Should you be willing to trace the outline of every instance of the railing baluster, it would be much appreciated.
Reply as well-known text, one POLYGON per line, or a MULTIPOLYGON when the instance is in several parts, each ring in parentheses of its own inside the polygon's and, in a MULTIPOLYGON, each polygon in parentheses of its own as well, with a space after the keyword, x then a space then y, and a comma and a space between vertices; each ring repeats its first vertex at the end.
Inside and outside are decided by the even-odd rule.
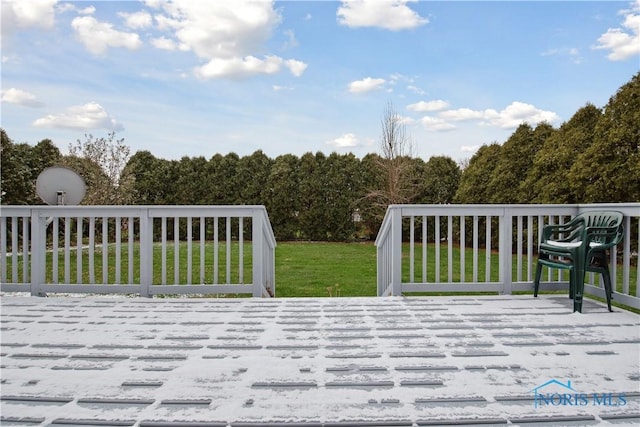
POLYGON ((523 218, 520 214, 517 217, 517 226, 516 249, 517 256, 516 279, 517 283, 522 281, 522 259, 523 261, 522 253, 523 231, 523 218))
POLYGON ((435 219, 435 228, 434 232, 435 236, 435 267, 435 283, 440 283, 440 216, 436 214, 435 219))
POLYGON ((59 281, 59 221, 59 217, 53 217, 52 228, 52 283, 56 285, 59 281))
POLYGON ((410 271, 409 273, 410 279, 408 280, 412 283, 415 282, 414 268, 415 260, 414 247, 415 243, 414 239, 415 229, 415 217, 410 215, 410 229, 409 234, 410 232, 409 241, 409 267, 410 271))
POLYGON ((239 217, 239 239, 238 237, 239 243, 239 258, 238 262, 239 268, 239 284, 244 284, 244 268, 243 263, 244 263, 243 234, 243 217, 239 217))
POLYGON ((425 283, 427 282, 427 260, 428 238, 427 216, 423 216, 422 219, 422 240, 421 238, 422 244, 422 282, 425 283))
MULTIPOLYGON (((89 284, 95 284, 95 217, 92 215, 89 219, 89 245, 88 249, 89 277, 89 284)), ((56 240, 54 233, 54 241, 56 240)))
POLYGON ((22 245, 23 253, 23 283, 27 283, 30 282, 29 271, 29 245, 29 233, 30 235, 29 226, 29 217, 22 217, 23 241, 22 245))
POLYGON ((465 282, 465 263, 466 265, 465 256, 465 242, 466 238, 465 229, 466 226, 465 221, 465 217, 463 214, 460 218, 460 282, 463 283, 465 282))
POLYGON ((18 243, 18 217, 13 217, 11 222, 12 234, 12 283, 19 283, 18 274, 18 269, 19 261, 18 254, 19 250, 18 243))
POLYGON ((192 218, 190 215, 187 219, 187 280, 186 284, 192 284, 192 218))
POLYGON ((231 284, 231 217, 227 215, 226 220, 226 273, 225 284, 231 284))
POLYGON ((636 241, 638 242, 638 246, 636 249, 636 253, 639 254, 638 257, 639 258, 636 263, 636 297, 640 297, 640 215, 638 218, 638 230, 637 237, 636 241))
POLYGON ((70 283, 70 249, 71 219, 68 215, 65 219, 65 225, 64 248, 64 271, 65 283, 70 283))
POLYGON ((205 217, 200 217, 200 276, 200 283, 203 284, 205 283, 205 258, 206 252, 205 254, 206 238, 206 222, 205 217))
MULTIPOLYGON (((624 218, 624 222, 623 226, 624 228, 623 243, 623 264, 622 285, 623 293, 627 294, 629 293, 630 279, 630 269, 631 267, 630 262, 631 244, 630 240, 631 234, 631 219, 628 215, 624 218)), ((617 280, 612 279, 612 287, 614 292, 617 291, 617 280)), ((613 276, 614 278, 617 276, 613 276)))
POLYGON ((485 282, 491 282, 491 263, 492 231, 492 217, 488 215, 486 216, 485 237, 485 282))
POLYGON ((214 268, 213 272, 214 274, 213 281, 214 285, 219 283, 219 219, 216 215, 214 218, 214 268))
POLYGON ((448 282, 453 282, 453 216, 449 214, 448 218, 447 229, 447 245, 448 251, 447 250, 448 273, 448 282))
POLYGON ((128 277, 127 284, 134 284, 134 245, 135 225, 134 218, 130 216, 127 220, 128 244, 128 277))
POLYGON ((479 248, 478 244, 479 238, 479 219, 477 215, 473 215, 473 239, 472 237, 473 242, 473 276, 472 278, 473 282, 478 282, 478 252, 479 248))
POLYGON ((77 284, 81 284, 84 282, 83 279, 82 250, 83 242, 83 217, 77 217, 76 220, 76 271, 77 284))
POLYGON ((533 268, 533 216, 528 214, 527 219, 527 281, 533 281, 533 276, 532 272, 533 268))
POLYGON ((167 217, 163 216, 161 219, 161 284, 166 286, 167 282, 167 217))
POLYGON ((7 255, 6 238, 7 230, 6 217, 1 217, 0 220, 0 283, 7 283, 7 255))
POLYGON ((115 277, 114 284, 121 284, 121 251, 122 249, 121 240, 122 218, 118 216, 115 219, 115 253, 116 257, 115 262, 115 277))
POLYGON ((179 257, 179 248, 180 240, 179 227, 180 217, 174 217, 174 285, 180 284, 180 278, 179 257))
POLYGON ((109 283, 109 279, 108 275, 109 271, 108 255, 109 251, 108 234, 108 217, 103 216, 102 219, 102 280, 102 284, 105 285, 109 283))

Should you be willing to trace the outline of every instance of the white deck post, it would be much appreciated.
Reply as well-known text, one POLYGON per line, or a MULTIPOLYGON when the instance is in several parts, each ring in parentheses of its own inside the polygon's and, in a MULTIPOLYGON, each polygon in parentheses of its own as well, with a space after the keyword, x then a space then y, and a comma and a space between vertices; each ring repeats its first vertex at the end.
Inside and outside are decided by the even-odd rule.
POLYGON ((392 220, 391 225, 391 270, 392 296, 400 296, 402 293, 402 263, 402 214, 401 207, 397 206, 395 207, 391 207, 392 220))
POLYGON ((499 241, 499 257, 500 281, 503 285, 503 289, 502 294, 512 295, 512 216, 510 208, 503 208, 503 214, 500 220, 501 223, 499 228, 501 233, 499 241))
MULTIPOLYGON (((46 260, 46 218, 40 216, 40 211, 37 209, 31 209, 31 228, 30 226, 31 237, 30 241, 32 257, 31 258, 30 285, 31 296, 42 296, 40 286, 45 282, 46 260)), ((25 253, 28 253, 28 249, 24 248, 25 253)))
POLYGON ((258 209, 252 209, 252 277, 253 297, 262 297, 263 293, 263 270, 265 266, 263 264, 264 257, 262 252, 264 248, 263 223, 263 217, 262 212, 258 209))
POLYGON ((153 219, 148 207, 140 212, 140 294, 144 297, 151 297, 150 288, 153 276, 153 219))

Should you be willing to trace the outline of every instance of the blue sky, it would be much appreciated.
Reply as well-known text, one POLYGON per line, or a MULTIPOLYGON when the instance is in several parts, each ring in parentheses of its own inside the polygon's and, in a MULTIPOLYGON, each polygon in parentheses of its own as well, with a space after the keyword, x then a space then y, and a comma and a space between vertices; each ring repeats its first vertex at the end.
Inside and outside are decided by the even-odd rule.
POLYGON ((389 101, 403 121, 417 157, 445 155, 457 160, 468 158, 483 144, 505 141, 520 123, 547 121, 558 127, 589 101, 601 108, 640 68, 640 0, 595 2, 575 1, 458 2, 386 0, 364 1, 160 1, 106 1, 2 0, 2 126, 14 141, 34 144, 49 137, 65 152, 68 146, 88 133, 103 137, 112 129, 135 151, 148 150, 158 157, 169 159, 234 152, 243 157, 259 149, 271 157, 309 152, 352 152, 359 156, 379 151, 382 116, 389 101))

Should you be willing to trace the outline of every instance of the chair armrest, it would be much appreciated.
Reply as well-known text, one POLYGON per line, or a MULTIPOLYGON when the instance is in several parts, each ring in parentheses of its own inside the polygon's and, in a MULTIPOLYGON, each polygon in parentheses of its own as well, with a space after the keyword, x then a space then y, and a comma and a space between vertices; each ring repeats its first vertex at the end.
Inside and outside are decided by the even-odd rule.
POLYGON ((585 241, 591 251, 597 250, 598 251, 605 250, 615 246, 622 240, 624 227, 621 225, 617 227, 588 227, 585 231, 585 241), (604 239, 604 242, 595 242, 596 239, 600 240, 604 239))
POLYGON ((565 224, 547 225, 543 226, 542 238, 541 242, 545 242, 551 240, 562 242, 571 241, 583 233, 585 224, 584 220, 581 218, 575 218, 565 224), (564 234, 564 237, 560 238, 559 236, 564 234))

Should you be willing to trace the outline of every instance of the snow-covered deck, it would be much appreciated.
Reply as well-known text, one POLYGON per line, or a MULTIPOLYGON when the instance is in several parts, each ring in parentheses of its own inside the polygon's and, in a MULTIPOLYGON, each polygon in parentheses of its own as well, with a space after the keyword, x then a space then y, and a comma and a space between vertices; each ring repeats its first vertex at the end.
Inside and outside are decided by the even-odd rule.
POLYGON ((154 299, 115 297, 60 297, 44 298, 2 295, 1 305, 1 425, 233 426, 277 424, 306 425, 428 425, 519 424, 571 425, 620 424, 637 425, 640 421, 640 316, 617 309, 612 314, 601 304, 585 300, 583 314, 572 313, 571 300, 564 296, 510 296, 283 299, 154 299))

